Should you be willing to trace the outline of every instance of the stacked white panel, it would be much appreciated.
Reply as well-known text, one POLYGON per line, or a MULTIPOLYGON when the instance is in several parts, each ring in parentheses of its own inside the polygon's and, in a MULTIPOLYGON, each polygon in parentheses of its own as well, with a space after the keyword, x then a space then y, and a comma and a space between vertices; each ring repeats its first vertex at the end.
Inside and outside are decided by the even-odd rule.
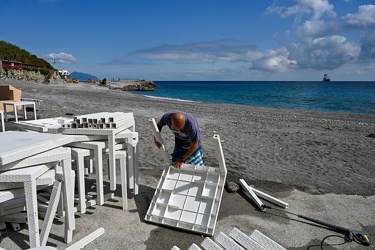
POLYGON ((225 233, 220 232, 216 237, 215 240, 226 249, 237 250, 246 250, 238 244, 231 238, 224 234, 225 233))
POLYGON ((209 238, 205 238, 201 244, 202 247, 206 250, 224 250, 224 248, 223 248, 218 244, 209 238))
POLYGON ((229 235, 231 237, 237 242, 241 245, 246 249, 262 250, 267 249, 271 249, 269 248, 264 247, 258 243, 253 239, 248 236, 236 228, 233 228, 229 235))
POLYGON ((263 246, 267 249, 280 250, 286 250, 286 249, 270 238, 265 235, 259 231, 258 230, 254 230, 250 237, 263 246))

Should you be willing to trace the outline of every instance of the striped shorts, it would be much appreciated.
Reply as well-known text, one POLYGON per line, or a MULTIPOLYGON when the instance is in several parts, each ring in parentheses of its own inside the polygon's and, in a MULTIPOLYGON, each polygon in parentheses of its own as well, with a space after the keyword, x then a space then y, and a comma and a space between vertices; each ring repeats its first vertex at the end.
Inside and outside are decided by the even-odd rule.
MULTIPOLYGON (((200 146, 185 162, 185 163, 190 164, 201 166, 204 166, 203 155, 202 149, 200 146)), ((176 162, 177 160, 181 159, 183 155, 187 152, 187 149, 183 149, 175 147, 172 156, 172 162, 176 162)))

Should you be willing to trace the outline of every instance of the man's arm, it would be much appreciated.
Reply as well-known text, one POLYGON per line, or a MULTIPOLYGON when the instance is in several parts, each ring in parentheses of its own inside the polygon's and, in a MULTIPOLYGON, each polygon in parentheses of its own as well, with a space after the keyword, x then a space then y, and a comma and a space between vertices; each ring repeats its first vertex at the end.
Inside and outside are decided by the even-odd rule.
POLYGON ((160 133, 162 130, 162 126, 160 124, 160 120, 157 124, 157 126, 160 133))
MULTIPOLYGON (((155 145, 159 148, 163 145, 162 144, 156 140, 155 135, 154 137, 154 141, 155 145)), ((162 129, 162 125, 161 127, 160 122, 157 123, 157 127, 159 131, 159 133, 160 133, 162 129)))

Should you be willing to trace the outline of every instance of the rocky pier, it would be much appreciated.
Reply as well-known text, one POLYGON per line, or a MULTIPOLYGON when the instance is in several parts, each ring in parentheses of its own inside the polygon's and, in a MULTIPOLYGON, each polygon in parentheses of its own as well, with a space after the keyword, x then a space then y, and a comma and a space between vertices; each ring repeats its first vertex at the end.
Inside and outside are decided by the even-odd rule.
POLYGON ((147 80, 121 80, 117 82, 107 82, 106 85, 108 88, 113 89, 117 89, 125 91, 153 91, 158 87, 153 81, 147 80))

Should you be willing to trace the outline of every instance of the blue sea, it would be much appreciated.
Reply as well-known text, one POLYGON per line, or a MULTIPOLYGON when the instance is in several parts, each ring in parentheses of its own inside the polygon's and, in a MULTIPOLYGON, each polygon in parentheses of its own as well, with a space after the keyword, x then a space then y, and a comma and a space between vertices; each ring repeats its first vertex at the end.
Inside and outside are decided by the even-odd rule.
POLYGON ((340 81, 322 82, 324 81, 260 81, 154 81, 158 87, 155 91, 141 92, 135 93, 154 98, 170 99, 191 102, 203 102, 216 103, 235 104, 268 107, 307 110, 329 112, 336 112, 366 114, 375 114, 375 82, 362 82, 340 81))

